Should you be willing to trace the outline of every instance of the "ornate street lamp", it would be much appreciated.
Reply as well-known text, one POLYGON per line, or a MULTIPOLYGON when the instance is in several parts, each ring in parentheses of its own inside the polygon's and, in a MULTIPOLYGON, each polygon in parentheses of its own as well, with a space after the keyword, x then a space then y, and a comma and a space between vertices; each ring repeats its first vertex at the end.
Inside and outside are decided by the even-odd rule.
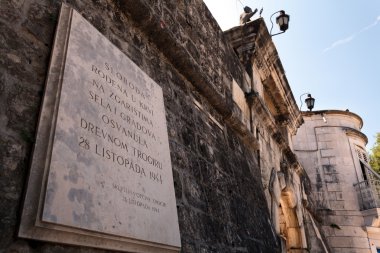
POLYGON ((300 96, 301 107, 300 105, 300 110, 301 112, 303 103, 301 98, 303 97, 301 96, 307 95, 307 98, 305 100, 306 105, 309 110, 312 111, 313 107, 314 109, 315 100, 311 95, 310 93, 305 93, 300 96))
POLYGON ((305 100, 305 102, 307 106, 307 107, 311 112, 314 107, 315 100, 312 96, 311 98, 311 94, 308 94, 308 96, 305 100))
POLYGON ((289 22, 290 18, 289 15, 286 14, 284 10, 281 10, 274 13, 270 16, 270 20, 272 24, 272 26, 270 32, 271 36, 274 36, 283 33, 287 30, 289 26, 289 22), (277 13, 281 13, 280 14, 276 19, 276 22, 279 26, 279 28, 282 32, 277 33, 272 35, 273 24, 272 19, 273 15, 277 13))

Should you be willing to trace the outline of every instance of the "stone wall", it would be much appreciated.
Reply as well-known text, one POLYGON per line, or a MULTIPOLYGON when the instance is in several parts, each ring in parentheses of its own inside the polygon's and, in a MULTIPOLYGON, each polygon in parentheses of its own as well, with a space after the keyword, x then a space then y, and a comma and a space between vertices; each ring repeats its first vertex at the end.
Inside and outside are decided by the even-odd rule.
MULTIPOLYGON (((128 0, 123 1, 101 0, 74 1, 64 1, 80 13, 163 88, 173 171, 183 252, 277 252, 280 246, 271 226, 255 154, 241 139, 247 133, 240 119, 240 110, 232 101, 231 88, 233 78, 241 87, 245 85, 244 70, 231 47, 223 39, 221 30, 201 0, 166 1, 128 0)), ((36 130, 41 102, 43 97, 45 80, 61 1, 12 0, 1 2, 0 9, 0 191, 0 252, 102 252, 100 250, 58 245, 17 238, 17 231, 36 130)))

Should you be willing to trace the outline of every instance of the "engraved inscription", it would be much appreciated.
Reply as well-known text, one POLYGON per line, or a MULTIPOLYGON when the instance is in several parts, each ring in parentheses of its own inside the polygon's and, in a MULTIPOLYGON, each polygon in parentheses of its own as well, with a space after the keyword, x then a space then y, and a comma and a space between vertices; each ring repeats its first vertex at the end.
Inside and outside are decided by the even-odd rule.
POLYGON ((67 5, 62 4, 46 84, 28 184, 18 235, 25 238, 129 252, 179 252, 181 243, 179 231, 176 205, 162 89, 122 52, 117 48, 78 13, 67 5))
MULTIPOLYGON (((99 115, 99 119, 95 122, 101 122, 100 126, 85 117, 87 115, 81 115, 79 125, 79 129, 84 131, 84 137, 80 137, 79 146, 93 153, 102 158, 110 161, 117 166, 123 167, 137 174, 154 182, 162 184, 164 179, 160 172, 153 169, 158 169, 162 170, 162 162, 148 153, 148 143, 153 142, 157 142, 153 128, 153 121, 150 117, 154 115, 154 110, 147 105, 144 101, 148 96, 139 90, 134 83, 128 81, 127 76, 115 71, 108 63, 104 63, 105 70, 101 70, 98 66, 92 65, 90 67, 92 72, 96 74, 97 79, 88 80, 86 87, 88 90, 88 101, 92 106, 96 107, 100 106, 104 112, 99 115), (130 154, 137 158, 136 162, 129 160, 130 154), (113 120, 113 115, 119 116, 122 121, 113 120), (117 135, 110 134, 110 129, 117 130, 117 135), (89 139, 85 139, 90 138, 94 144, 91 147, 89 139), (103 145, 97 142, 97 139, 101 140, 103 145), (113 80, 113 74, 117 79, 113 80), (108 86, 103 84, 102 82, 109 84, 108 86), (126 88, 122 85, 128 85, 126 88), (117 147, 117 151, 113 150, 117 147), (126 144, 131 141, 131 144, 126 144)), ((136 203, 131 200, 127 203, 136 203)), ((145 209, 153 211, 150 207, 145 209)))
POLYGON ((178 224, 165 116, 162 91, 160 87, 122 53, 99 34, 93 31, 88 31, 88 23, 74 20, 68 46, 51 157, 42 214, 42 221, 70 227, 163 244, 179 245, 178 224))

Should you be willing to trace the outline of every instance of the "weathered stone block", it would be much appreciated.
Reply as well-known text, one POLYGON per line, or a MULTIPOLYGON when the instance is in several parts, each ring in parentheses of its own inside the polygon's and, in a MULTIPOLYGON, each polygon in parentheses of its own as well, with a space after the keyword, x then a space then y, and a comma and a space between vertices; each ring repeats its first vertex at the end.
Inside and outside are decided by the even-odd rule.
POLYGON ((337 166, 331 165, 322 165, 324 173, 327 174, 337 174, 336 167, 337 166))
POLYGON ((335 192, 343 190, 341 188, 341 184, 339 183, 327 183, 326 186, 327 186, 327 190, 330 192, 335 192))
POLYGON ((334 173, 330 173, 332 174, 326 174, 324 175, 325 181, 325 182, 329 184, 332 183, 339 183, 339 181, 338 174, 334 173))
POLYGON ((334 234, 337 236, 343 236, 360 237, 367 237, 367 234, 363 227, 347 226, 340 226, 340 229, 334 229, 334 234))
POLYGON ((363 218, 362 216, 342 215, 339 215, 341 216, 329 216, 325 217, 324 224, 325 225, 338 224, 336 225, 343 226, 354 226, 359 227, 363 226, 364 223, 363 218))
POLYGON ((322 157, 333 157, 337 154, 335 154, 335 150, 333 149, 326 149, 324 150, 320 150, 321 156, 322 157))
POLYGON ((369 249, 369 245, 368 240, 366 237, 350 237, 350 239, 347 238, 349 237, 342 237, 336 236, 334 237, 329 237, 328 240, 332 248, 352 248, 365 249, 369 249))
POLYGON ((334 252, 339 253, 371 253, 373 252, 369 249, 365 249, 351 248, 334 248, 334 252))
POLYGON ((336 210, 344 210, 345 208, 345 202, 343 201, 334 201, 332 200, 329 202, 330 204, 331 209, 336 210))

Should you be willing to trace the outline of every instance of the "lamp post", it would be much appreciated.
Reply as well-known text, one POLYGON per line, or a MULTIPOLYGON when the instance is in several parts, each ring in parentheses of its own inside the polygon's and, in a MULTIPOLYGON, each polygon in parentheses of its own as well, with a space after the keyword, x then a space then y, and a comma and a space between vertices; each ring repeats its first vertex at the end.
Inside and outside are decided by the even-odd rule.
POLYGON ((310 93, 305 93, 301 95, 300 98, 301 103, 300 110, 302 109, 302 103, 303 105, 301 97, 304 95, 307 95, 307 98, 305 100, 306 105, 309 110, 310 110, 311 112, 314 107, 315 102, 315 98, 312 97, 310 93))
POLYGON ((287 29, 288 29, 289 25, 290 16, 286 14, 284 10, 281 10, 274 13, 270 16, 270 20, 272 24, 270 32, 270 34, 272 37, 276 35, 284 33, 287 29), (275 13, 280 13, 280 15, 276 17, 276 22, 279 26, 279 28, 281 31, 281 32, 274 34, 272 34, 273 25, 272 18, 275 13))

